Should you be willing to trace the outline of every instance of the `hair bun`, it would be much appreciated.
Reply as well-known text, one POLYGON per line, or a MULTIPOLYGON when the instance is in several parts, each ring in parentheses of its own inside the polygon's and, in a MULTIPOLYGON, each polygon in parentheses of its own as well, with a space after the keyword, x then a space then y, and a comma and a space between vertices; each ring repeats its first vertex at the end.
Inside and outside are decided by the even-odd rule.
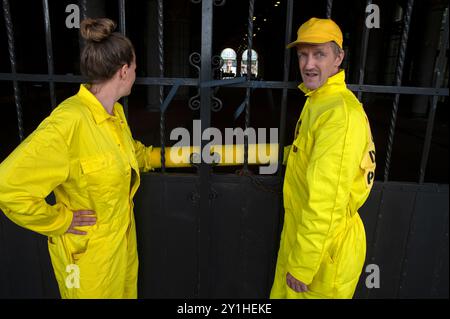
POLYGON ((87 18, 82 21, 80 26, 80 30, 82 37, 88 41, 100 42, 105 39, 115 30, 116 26, 115 22, 107 18, 96 18, 98 19, 87 18))

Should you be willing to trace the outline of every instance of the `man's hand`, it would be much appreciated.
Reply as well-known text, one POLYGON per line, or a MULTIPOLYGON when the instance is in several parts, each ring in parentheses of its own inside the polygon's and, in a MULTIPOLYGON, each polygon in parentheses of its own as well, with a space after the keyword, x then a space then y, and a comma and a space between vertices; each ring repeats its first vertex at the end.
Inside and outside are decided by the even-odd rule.
POLYGON ((65 232, 80 235, 85 235, 88 233, 86 232, 75 229, 75 227, 80 226, 90 226, 95 224, 96 222, 95 212, 93 211, 82 210, 78 211, 74 211, 73 214, 73 219, 69 229, 65 232))
POLYGON ((286 276, 286 281, 288 286, 292 289, 297 292, 307 292, 308 290, 308 289, 307 285, 302 282, 298 280, 294 277, 288 272, 286 276))

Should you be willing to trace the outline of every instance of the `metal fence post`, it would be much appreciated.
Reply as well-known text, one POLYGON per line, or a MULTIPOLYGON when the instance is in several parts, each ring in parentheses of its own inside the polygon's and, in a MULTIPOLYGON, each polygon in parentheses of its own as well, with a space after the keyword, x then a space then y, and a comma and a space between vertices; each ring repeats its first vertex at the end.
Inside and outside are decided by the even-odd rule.
MULTIPOLYGON (((434 75, 434 84, 435 88, 440 88, 441 84, 442 85, 445 73, 444 69, 446 56, 446 53, 448 50, 449 24, 448 13, 449 15, 448 8, 443 12, 442 25, 443 30, 441 35, 440 44, 439 55, 436 62, 435 66, 434 75)), ((422 153, 419 177, 419 182, 421 185, 424 181, 425 172, 429 156, 430 149, 436 111, 438 99, 438 95, 433 95, 431 106, 428 118, 424 145, 422 153)))
POLYGON ((8 50, 11 68, 11 72, 13 76, 13 82, 14 96, 16 108, 18 126, 19 138, 21 142, 24 138, 24 134, 22 114, 22 109, 20 92, 17 78, 16 77, 17 72, 16 67, 15 45, 14 40, 14 34, 10 11, 9 0, 3 0, 3 7, 5 23, 6 28, 7 32, 8 46, 8 50))
MULTIPOLYGON (((159 69, 159 75, 162 79, 164 76, 164 27, 163 4, 163 0, 158 0, 157 4, 158 26, 158 47, 159 69)), ((161 109, 160 110, 160 132, 161 154, 161 171, 165 174, 165 110, 162 109, 164 98, 164 88, 161 84, 159 87, 159 100, 161 109)))
MULTIPOLYGON (((396 72, 396 86, 401 86, 404 63, 406 52, 407 43, 408 39, 411 16, 414 0, 408 0, 406 12, 404 19, 404 23, 399 54, 398 62, 396 72)), ((391 158, 392 151, 394 139, 396 122, 398 109, 399 99, 400 94, 398 92, 395 96, 392 109, 390 127, 389 132, 387 149, 385 166, 384 177, 384 181, 387 182, 388 180, 391 158)))
MULTIPOLYGON (((362 42, 361 53, 359 65, 359 71, 358 84, 361 85, 364 83, 364 76, 366 60, 367 56, 367 52, 369 36, 370 31, 365 24, 365 20, 363 24, 362 42)), ((362 91, 358 91, 358 95, 357 96, 359 101, 361 102, 362 95, 363 93, 362 91)), ((366 5, 366 9, 371 3, 372 5, 372 0, 367 0, 366 5)))
MULTIPOLYGON (((199 170, 200 178, 200 214, 198 222, 199 244, 199 266, 198 293, 200 298, 210 297, 211 283, 209 262, 211 245, 211 226, 210 203, 209 199, 211 170, 209 164, 204 161, 203 156, 201 156, 201 162, 199 170)), ((211 72, 212 42, 213 12, 213 0, 202 0, 201 51, 200 83, 209 81, 213 78, 211 72)), ((210 127, 211 121, 211 87, 200 87, 200 109, 201 131, 210 127)), ((207 143, 201 138, 201 143, 200 154, 202 154, 207 143)))
MULTIPOLYGON (((254 4, 254 0, 249 0, 249 8, 247 37, 248 41, 247 54, 247 74, 246 79, 248 82, 252 80, 251 76, 252 58, 253 36, 253 26, 254 4)), ((250 127, 250 102, 251 88, 247 87, 246 91, 246 95, 245 104, 246 102, 245 111, 245 131, 250 127)), ((244 136, 244 171, 248 171, 248 137, 246 133, 244 136)))
MULTIPOLYGON (((119 9, 119 29, 122 34, 126 36, 126 9, 125 0, 117 0, 120 2, 118 3, 119 9)), ((128 97, 123 97, 122 99, 123 109, 124 107, 124 112, 127 118, 128 118, 128 97)))
POLYGON ((46 43, 47 56, 48 74, 52 78, 49 83, 51 103, 52 110, 56 107, 55 88, 53 77, 54 73, 53 54, 52 44, 51 27, 48 0, 43 0, 44 18, 45 27, 46 43))

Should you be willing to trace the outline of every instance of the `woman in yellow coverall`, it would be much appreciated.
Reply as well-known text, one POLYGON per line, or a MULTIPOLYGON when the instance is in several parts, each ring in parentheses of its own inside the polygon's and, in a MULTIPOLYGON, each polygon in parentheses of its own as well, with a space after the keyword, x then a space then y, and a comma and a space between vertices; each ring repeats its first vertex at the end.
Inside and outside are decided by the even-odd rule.
POLYGON ((271 298, 352 298, 365 260, 366 244, 364 227, 357 211, 367 198, 373 184, 375 165, 375 150, 367 117, 361 105, 352 92, 346 88, 344 70, 338 70, 344 55, 342 48, 342 32, 332 20, 312 18, 299 28, 297 40, 287 46, 296 47, 303 81, 299 88, 308 96, 297 124, 294 141, 290 148, 283 190, 285 214, 274 282, 271 292, 271 298))
POLYGON ((80 31, 86 42, 81 55, 80 67, 82 72, 88 79, 88 84, 81 85, 78 93, 62 102, 39 126, 31 135, 20 144, 0 166, 0 209, 13 221, 23 227, 47 236, 50 256, 62 298, 137 298, 138 262, 135 225, 132 200, 140 183, 139 171, 150 171, 150 154, 152 149, 133 139, 121 105, 117 102, 121 97, 129 95, 134 82, 136 65, 134 49, 129 39, 114 31, 116 24, 108 19, 87 19, 82 22, 80 31), (56 198, 56 205, 48 205, 45 199, 53 191, 56 198))

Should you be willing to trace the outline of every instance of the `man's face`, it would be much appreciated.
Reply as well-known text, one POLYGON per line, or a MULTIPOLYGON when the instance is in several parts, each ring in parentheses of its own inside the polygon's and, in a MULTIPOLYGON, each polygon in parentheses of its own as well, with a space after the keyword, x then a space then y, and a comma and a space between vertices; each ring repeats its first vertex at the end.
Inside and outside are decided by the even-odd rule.
POLYGON ((339 67, 343 59, 344 55, 342 50, 337 56, 331 42, 321 44, 308 44, 304 43, 297 45, 297 52, 299 63, 300 72, 305 86, 310 90, 314 90, 322 86, 326 82, 328 78, 334 75, 339 71, 339 67))

